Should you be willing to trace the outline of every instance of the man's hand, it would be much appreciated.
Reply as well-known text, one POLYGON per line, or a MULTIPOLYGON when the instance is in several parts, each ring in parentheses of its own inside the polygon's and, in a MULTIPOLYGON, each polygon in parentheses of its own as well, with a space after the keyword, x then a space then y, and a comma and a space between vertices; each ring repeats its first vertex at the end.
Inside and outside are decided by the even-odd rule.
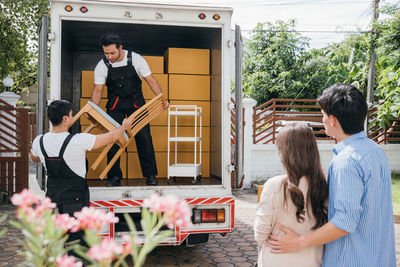
POLYGON ((290 229, 278 223, 277 225, 278 229, 279 229, 285 233, 285 234, 280 236, 274 235, 271 234, 268 240, 267 239, 267 244, 270 249, 269 252, 277 254, 294 252, 300 249, 301 249, 300 244, 300 235, 297 234, 290 229))
POLYGON ((163 104, 162 109, 164 110, 168 109, 168 108, 170 105, 169 101, 165 100, 163 104))
POLYGON ((134 119, 134 117, 131 118, 127 117, 129 118, 125 118, 123 121, 121 126, 125 131, 130 129, 132 126, 134 119))
POLYGON ((91 122, 95 124, 97 124, 97 121, 91 116, 87 113, 85 113, 86 118, 91 122))
POLYGON ((34 155, 31 149, 30 154, 30 156, 33 162, 38 163, 40 162, 40 158, 39 157, 34 155))

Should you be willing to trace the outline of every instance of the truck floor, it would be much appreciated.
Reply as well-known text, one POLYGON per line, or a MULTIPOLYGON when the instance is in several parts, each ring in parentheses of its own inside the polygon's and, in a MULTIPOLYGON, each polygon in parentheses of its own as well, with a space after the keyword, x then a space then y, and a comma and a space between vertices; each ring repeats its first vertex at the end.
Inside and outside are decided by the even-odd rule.
MULTIPOLYGON (((130 179, 122 179, 121 182, 121 186, 145 186, 146 179, 144 178, 132 178, 130 179)), ((221 182, 220 178, 216 177, 202 177, 200 183, 198 180, 196 184, 201 185, 217 185, 221 184, 221 182)), ((173 178, 170 179, 170 185, 192 185, 192 179, 194 178, 188 177, 177 177, 176 179, 176 183, 175 183, 173 178)), ((87 182, 90 188, 91 187, 101 187, 105 185, 106 179, 105 180, 95 179, 88 179, 87 182)), ((158 186, 169 186, 166 178, 157 178, 158 182, 158 186)))

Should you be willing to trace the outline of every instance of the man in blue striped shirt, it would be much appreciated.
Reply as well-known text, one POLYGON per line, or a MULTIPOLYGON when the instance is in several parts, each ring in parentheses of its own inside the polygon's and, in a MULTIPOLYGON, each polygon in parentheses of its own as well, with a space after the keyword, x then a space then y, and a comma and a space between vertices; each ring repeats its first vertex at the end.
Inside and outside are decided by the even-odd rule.
POLYGON ((318 101, 322 109, 324 126, 327 135, 335 138, 339 142, 333 150, 335 154, 328 171, 329 200, 328 205, 328 223, 315 231, 302 236, 298 235, 285 226, 277 226, 287 234, 280 236, 270 236, 268 243, 273 253, 288 253, 307 247, 325 244, 322 266, 358 266, 362 267, 371 266, 396 266, 393 215, 391 189, 391 174, 387 158, 384 152, 378 145, 368 138, 363 129, 367 111, 367 105, 360 91, 351 85, 341 84, 336 84, 324 90, 318 101))

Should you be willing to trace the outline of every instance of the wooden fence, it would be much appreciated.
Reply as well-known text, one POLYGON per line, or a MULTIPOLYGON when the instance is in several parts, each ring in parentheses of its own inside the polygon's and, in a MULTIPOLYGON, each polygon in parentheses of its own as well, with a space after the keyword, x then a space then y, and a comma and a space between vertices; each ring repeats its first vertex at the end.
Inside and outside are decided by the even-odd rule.
MULTIPOLYGON (((322 120, 322 116, 319 105, 317 103, 316 99, 271 99, 271 100, 255 108, 254 107, 253 120, 253 143, 255 144, 259 143, 266 144, 270 143, 274 144, 276 141, 276 137, 279 131, 279 128, 290 122, 298 121, 302 121, 306 123, 312 128, 316 138, 320 142, 332 142, 336 143, 336 139, 326 136, 322 120)), ((390 124, 384 129, 380 128, 376 129, 372 127, 368 127, 368 137, 380 144, 396 143, 400 143, 400 119, 395 119, 390 121, 390 124)), ((376 112, 377 108, 373 107, 368 111, 367 118, 368 124, 372 122, 376 117, 376 112)))
POLYGON ((271 99, 271 100, 255 108, 254 107, 253 122, 253 143, 255 144, 259 143, 266 144, 271 143, 275 144, 277 135, 279 131, 279 128, 290 122, 299 121, 305 122, 312 128, 317 140, 321 141, 336 142, 333 138, 326 136, 322 120, 322 116, 319 105, 317 104, 316 99, 271 99))
POLYGON ((0 100, 0 191, 9 193, 10 195, 23 189, 28 187, 29 164, 28 160, 29 148, 29 128, 28 109, 22 108, 15 108, 4 101, 0 100))
POLYGON ((376 119, 377 115, 377 107, 375 106, 370 109, 369 108, 367 119, 368 117, 368 137, 370 138, 379 144, 400 143, 400 118, 390 120, 386 128, 379 127, 377 128, 373 125, 370 124, 376 119))

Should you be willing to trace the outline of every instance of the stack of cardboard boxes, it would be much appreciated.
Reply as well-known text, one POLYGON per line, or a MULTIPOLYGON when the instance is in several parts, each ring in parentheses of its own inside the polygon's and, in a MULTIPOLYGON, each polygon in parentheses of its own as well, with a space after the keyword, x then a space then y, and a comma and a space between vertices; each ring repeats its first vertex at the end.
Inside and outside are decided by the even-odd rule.
MULTIPOLYGON (((202 107, 202 177, 209 177, 210 155, 210 53, 208 49, 199 49, 169 48, 163 56, 144 56, 151 70, 153 75, 160 85, 165 97, 170 100, 170 105, 196 105, 202 107)), ((168 142, 168 112, 166 111, 151 122, 151 131, 157 164, 158 172, 158 178, 163 178, 167 177, 167 170, 168 164, 167 160, 168 142)), ((121 167, 124 178, 143 178, 138 157, 135 141, 133 140, 127 149, 127 153, 123 153, 121 157, 121 167)), ((94 78, 93 71, 82 71, 81 90, 81 99, 80 104, 82 108, 90 99, 94 84, 94 78)), ((179 143, 177 156, 180 163, 191 163, 194 159, 194 143, 179 143)), ((194 118, 188 117, 183 117, 178 119, 178 136, 194 136, 194 118)), ((142 88, 144 97, 147 101, 151 99, 155 96, 145 81, 142 81, 142 88)), ((106 159, 96 171, 88 169, 88 179, 97 179, 101 171, 106 165, 106 159)), ((89 166, 93 163, 101 150, 88 152, 87 155, 89 166)), ((99 106, 105 110, 106 98, 107 94, 105 89, 99 106)), ((86 118, 81 119, 82 131, 86 128, 89 122, 86 118)), ((175 121, 171 119, 171 125, 175 125, 175 121)), ((170 158, 174 158, 173 153, 170 158)))

